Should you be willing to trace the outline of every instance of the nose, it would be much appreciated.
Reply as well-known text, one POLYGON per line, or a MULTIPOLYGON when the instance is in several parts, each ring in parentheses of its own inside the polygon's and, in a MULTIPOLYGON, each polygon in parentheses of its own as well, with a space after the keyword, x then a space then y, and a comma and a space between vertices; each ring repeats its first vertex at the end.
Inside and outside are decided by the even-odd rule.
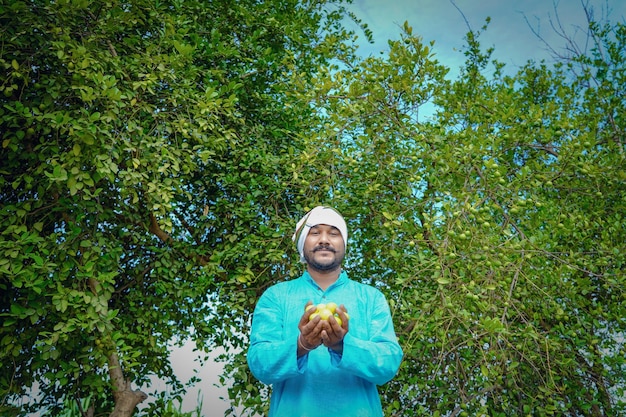
POLYGON ((324 231, 325 232, 320 233, 319 241, 320 245, 322 243, 329 244, 330 242, 330 235, 328 232, 324 231))

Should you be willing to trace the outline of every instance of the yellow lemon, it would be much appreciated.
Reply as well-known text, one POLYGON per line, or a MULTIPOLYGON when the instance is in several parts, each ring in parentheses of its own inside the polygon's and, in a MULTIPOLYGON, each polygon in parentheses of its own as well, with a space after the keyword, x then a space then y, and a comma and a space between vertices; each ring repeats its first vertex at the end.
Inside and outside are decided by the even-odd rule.
POLYGON ((324 320, 328 320, 329 317, 333 315, 333 314, 328 308, 324 308, 318 311, 321 319, 324 320))
POLYGON ((326 303, 326 308, 327 308, 334 314, 336 312, 336 308, 338 307, 336 303, 332 302, 331 302, 327 304, 326 303))

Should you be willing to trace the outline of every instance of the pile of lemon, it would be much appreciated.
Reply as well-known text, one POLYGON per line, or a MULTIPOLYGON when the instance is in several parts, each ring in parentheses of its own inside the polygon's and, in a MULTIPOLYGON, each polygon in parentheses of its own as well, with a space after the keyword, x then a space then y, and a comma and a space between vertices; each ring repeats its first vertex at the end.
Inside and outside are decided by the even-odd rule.
MULTIPOLYGON (((305 308, 307 312, 315 308, 315 311, 309 316, 309 320, 311 320, 317 316, 319 316, 323 320, 329 321, 328 320, 332 315, 340 326, 342 326, 342 321, 337 312, 338 305, 333 302, 323 303, 315 305, 310 305, 305 308)), ((345 316, 349 320, 348 312, 344 312, 345 316)))

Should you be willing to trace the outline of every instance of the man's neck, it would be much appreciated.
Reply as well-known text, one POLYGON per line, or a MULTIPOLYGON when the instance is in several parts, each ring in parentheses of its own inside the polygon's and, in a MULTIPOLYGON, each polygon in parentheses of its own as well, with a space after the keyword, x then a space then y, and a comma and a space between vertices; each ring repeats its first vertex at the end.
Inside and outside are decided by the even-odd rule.
POLYGON ((306 268, 311 277, 322 290, 326 290, 330 286, 337 281, 341 272, 341 268, 337 268, 336 270, 328 271, 319 271, 309 267, 306 268))

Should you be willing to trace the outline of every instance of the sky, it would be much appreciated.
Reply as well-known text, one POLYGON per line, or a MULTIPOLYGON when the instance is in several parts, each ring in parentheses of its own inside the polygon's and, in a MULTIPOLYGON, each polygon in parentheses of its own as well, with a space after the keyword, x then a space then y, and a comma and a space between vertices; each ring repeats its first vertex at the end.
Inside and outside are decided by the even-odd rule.
MULTIPOLYGON (((607 17, 613 22, 623 22, 626 15, 626 0, 458 0, 365 0, 354 0, 350 8, 373 32, 375 44, 364 43, 359 49, 363 56, 378 55, 387 49, 387 40, 400 38, 401 29, 405 20, 413 29, 413 34, 421 36, 425 43, 435 41, 434 50, 437 60, 450 68, 453 74, 463 63, 465 59, 459 49, 464 45, 464 37, 469 28, 476 31, 483 26, 487 17, 492 18, 489 26, 480 39, 483 48, 494 47, 494 57, 514 71, 531 59, 536 61, 545 60, 551 63, 551 56, 545 45, 533 32, 533 28, 555 49, 560 50, 564 45, 564 40, 551 28, 551 23, 559 24, 566 33, 583 42, 586 23, 582 2, 592 5, 596 19, 601 21, 607 17)), ((202 393, 203 417, 221 417, 228 406, 220 397, 228 398, 226 389, 215 387, 222 365, 210 362, 201 368, 192 360, 196 355, 190 345, 172 351, 173 368, 181 381, 185 382, 195 374, 204 380, 194 388, 189 390, 182 407, 182 411, 193 411, 198 403, 198 392, 202 393)))
POLYGON ((551 26, 559 27, 583 45, 585 40, 586 20, 582 3, 590 5, 596 20, 602 21, 608 17, 612 22, 623 21, 626 14, 626 2, 622 0, 399 0, 353 0, 350 10, 363 20, 374 33, 375 44, 366 44, 361 48, 363 56, 376 55, 387 50, 387 39, 399 39, 402 25, 406 21, 413 29, 413 34, 421 36, 425 43, 433 42, 437 60, 455 70, 463 64, 464 58, 460 50, 464 44, 464 38, 469 28, 475 31, 481 30, 487 17, 491 18, 488 28, 479 39, 484 48, 495 47, 494 56, 509 67, 517 67, 526 63, 528 59, 552 61, 545 44, 534 34, 533 29, 555 49, 563 52, 564 41, 551 26))

